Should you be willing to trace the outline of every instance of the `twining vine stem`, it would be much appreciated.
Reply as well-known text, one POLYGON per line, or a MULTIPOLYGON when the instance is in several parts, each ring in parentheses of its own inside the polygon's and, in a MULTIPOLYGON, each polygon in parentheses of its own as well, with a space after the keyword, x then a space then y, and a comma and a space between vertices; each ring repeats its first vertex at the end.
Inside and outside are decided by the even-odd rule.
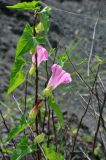
POLYGON ((24 115, 25 115, 26 111, 27 107, 26 109, 27 105, 27 92, 28 80, 27 82, 28 76, 28 72, 26 76, 25 89, 25 102, 24 115))
POLYGON ((55 140, 56 152, 58 148, 57 147, 57 138, 55 125, 54 114, 53 109, 52 112, 52 120, 53 124, 54 136, 55 140))
POLYGON ((0 151, 2 155, 4 160, 6 160, 6 159, 1 147, 0 146, 0 151))
MULTIPOLYGON (((35 54, 36 66, 36 72, 35 85, 35 101, 34 104, 35 102, 34 106, 35 104, 37 108, 38 94, 38 70, 37 57, 37 53, 35 54)), ((36 32, 35 28, 37 23, 38 23, 39 19, 37 11, 34 16, 34 20, 33 29, 33 36, 35 37, 36 36, 36 32)), ((36 131, 37 135, 39 133, 38 126, 38 115, 35 120, 36 131)), ((37 159, 40 160, 41 159, 41 155, 40 150, 38 150, 37 155, 37 159)), ((39 147, 38 146, 38 148, 39 148, 39 147)))
MULTIPOLYGON (((6 128, 8 133, 10 132, 10 131, 7 124, 6 123, 6 122, 1 110, 0 109, 0 114, 3 121, 3 123, 5 127, 6 128)), ((13 140, 11 140, 14 146, 14 148, 16 148, 15 141, 13 140)))
POLYGON ((75 137, 72 148, 71 157, 72 158, 75 146, 78 135, 80 129, 83 119, 85 116, 88 110, 92 97, 93 92, 95 85, 96 82, 98 77, 99 67, 98 68, 95 78, 92 88, 92 92, 91 92, 87 106, 84 113, 83 114, 81 118, 77 129, 77 133, 76 133, 75 137))
POLYGON ((102 117, 103 110, 105 106, 106 102, 106 93, 104 93, 104 97, 103 104, 100 110, 100 114, 98 122, 97 127, 95 134, 93 146, 93 154, 94 152, 95 146, 97 138, 98 132, 99 132, 100 124, 102 117))

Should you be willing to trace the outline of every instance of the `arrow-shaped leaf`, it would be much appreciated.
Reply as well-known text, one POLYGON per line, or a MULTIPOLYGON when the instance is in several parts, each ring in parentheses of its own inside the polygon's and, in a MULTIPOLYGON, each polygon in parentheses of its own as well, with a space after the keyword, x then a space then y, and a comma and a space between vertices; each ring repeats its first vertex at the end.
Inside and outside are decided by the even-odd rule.
POLYGON ((21 139, 17 146, 15 151, 13 153, 11 157, 11 160, 20 160, 25 156, 30 153, 33 152, 33 149, 36 150, 36 146, 33 148, 30 144, 29 146, 28 137, 24 135, 21 139))
POLYGON ((37 45, 37 42, 36 37, 33 37, 32 32, 32 28, 27 24, 25 27, 24 31, 20 39, 19 40, 18 45, 17 43, 16 53, 16 57, 18 57, 24 54, 29 51, 37 45))
POLYGON ((36 1, 31 1, 33 2, 26 2, 18 3, 12 6, 7 6, 7 8, 15 9, 22 10, 39 10, 40 8, 40 2, 36 1))
POLYGON ((28 127, 30 122, 26 122, 26 119, 24 115, 21 117, 20 123, 17 125, 16 126, 16 127, 12 129, 10 133, 9 133, 7 138, 6 141, 7 142, 8 142, 12 139, 14 138, 21 132, 26 128, 28 127))
POLYGON ((22 84, 25 80, 26 73, 23 71, 22 70, 22 69, 25 64, 25 60, 23 58, 19 57, 20 58, 17 58, 12 70, 10 77, 10 83, 7 94, 9 94, 15 90, 18 86, 22 84))

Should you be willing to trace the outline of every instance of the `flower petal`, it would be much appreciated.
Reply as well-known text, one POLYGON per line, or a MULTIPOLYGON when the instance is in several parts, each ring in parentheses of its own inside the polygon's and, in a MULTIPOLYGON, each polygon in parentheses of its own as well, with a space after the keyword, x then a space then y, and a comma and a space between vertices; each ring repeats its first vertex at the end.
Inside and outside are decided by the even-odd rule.
POLYGON ((39 65, 42 61, 44 61, 48 60, 48 53, 46 49, 40 45, 37 45, 37 53, 38 59, 37 57, 38 61, 38 67, 39 65))
POLYGON ((55 63, 52 67, 52 74, 47 86, 48 87, 52 87, 52 89, 54 89, 59 85, 64 83, 65 84, 70 83, 72 80, 71 76, 70 75, 70 74, 63 70, 61 66, 56 64, 55 63))
MULTIPOLYGON (((42 63, 44 61, 48 60, 48 53, 46 49, 40 45, 37 45, 37 59, 38 65, 39 67, 40 63, 42 63)), ((35 65, 36 63, 36 54, 33 54, 32 57, 32 61, 35 65)))

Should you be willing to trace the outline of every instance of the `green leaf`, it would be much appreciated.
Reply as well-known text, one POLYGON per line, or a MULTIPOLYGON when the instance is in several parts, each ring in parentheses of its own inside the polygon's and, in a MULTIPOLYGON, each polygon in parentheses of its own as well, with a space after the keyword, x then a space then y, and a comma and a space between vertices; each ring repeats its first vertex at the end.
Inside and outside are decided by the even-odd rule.
POLYGON ((10 154, 14 151, 12 149, 8 148, 2 148, 3 153, 8 153, 10 154))
POLYGON ((10 84, 7 94, 10 94, 12 92, 20 85, 25 81, 26 72, 20 71, 16 74, 16 75, 10 82, 10 84))
POLYGON ((40 12, 41 24, 42 22, 46 35, 48 33, 50 25, 49 20, 49 16, 51 8, 50 7, 46 7, 40 12))
POLYGON ((49 105, 53 110, 58 118, 59 118, 61 125, 63 125, 64 121, 64 119, 63 114, 61 110, 54 100, 53 96, 52 98, 51 96, 49 99, 49 105))
POLYGON ((47 160, 64 160, 64 159, 61 154, 55 151, 55 149, 54 145, 50 145, 48 148, 46 145, 43 145, 43 147, 45 154, 47 158, 47 160))
POLYGON ((32 34, 32 28, 27 24, 25 27, 24 31, 17 45, 16 52, 16 57, 18 57, 24 54, 29 51, 33 48, 36 47, 37 43, 36 37, 33 37, 32 34))
POLYGON ((77 132, 77 128, 73 127, 71 127, 70 130, 73 135, 75 135, 77 132))
POLYGON ((101 57, 97 55, 95 55, 95 57, 96 63, 101 64, 105 63, 104 62, 104 59, 101 57))
POLYGON ((20 57, 16 59, 15 62, 15 63, 12 70, 11 77, 15 77, 16 75, 22 68, 26 63, 26 61, 21 57, 20 57))
POLYGON ((95 149, 94 150, 94 155, 100 157, 98 158, 102 159, 104 154, 103 153, 102 145, 99 143, 97 143, 97 145, 95 149))
POLYGON ((16 148, 16 149, 13 153, 11 157, 11 160, 20 160, 25 156, 30 153, 34 151, 33 150, 31 146, 30 146, 28 141, 28 137, 24 135, 21 139, 19 143, 16 148))
POLYGON ((45 38, 42 36, 36 36, 37 43, 40 44, 45 44, 46 42, 45 38))
POLYGON ((7 6, 7 8, 15 9, 22 10, 40 10, 40 5, 39 7, 40 3, 41 2, 35 1, 31 1, 33 2, 26 2, 18 3, 12 6, 7 6))
POLYGON ((60 55, 58 59, 58 64, 62 65, 60 66, 63 67, 64 67, 65 64, 68 60, 68 58, 65 52, 64 54, 60 55))
POLYGON ((14 138, 21 132, 26 128, 29 126, 30 122, 26 122, 26 119, 24 115, 23 115, 20 120, 20 122, 17 126, 16 124, 16 127, 12 129, 10 133, 9 132, 8 136, 6 140, 6 143, 10 141, 10 140, 14 138))
POLYGON ((87 134, 84 134, 83 138, 84 142, 92 142, 92 138, 91 135, 87 134))
POLYGON ((18 57, 20 58, 17 58, 12 70, 10 78, 10 84, 8 89, 7 94, 9 94, 15 90, 18 86, 22 84, 25 80, 26 73, 23 71, 22 70, 22 69, 26 62, 25 61, 22 57, 18 57))
POLYGON ((37 135, 34 140, 35 143, 39 143, 38 144, 43 142, 45 137, 45 135, 46 134, 42 133, 38 135, 37 135))

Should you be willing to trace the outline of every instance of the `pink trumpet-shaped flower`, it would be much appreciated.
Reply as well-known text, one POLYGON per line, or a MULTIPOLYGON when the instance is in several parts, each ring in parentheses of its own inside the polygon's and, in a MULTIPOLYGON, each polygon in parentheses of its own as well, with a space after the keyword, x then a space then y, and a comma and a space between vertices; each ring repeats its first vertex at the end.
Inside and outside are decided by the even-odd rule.
POLYGON ((39 67, 40 63, 42 63, 44 61, 48 60, 48 53, 46 49, 40 45, 37 45, 37 48, 36 54, 34 54, 32 56, 32 61, 35 65, 36 63, 36 55, 37 53, 37 64, 39 67))
POLYGON ((63 70, 61 66, 56 64, 53 64, 52 67, 52 73, 51 78, 50 78, 48 83, 47 88, 51 88, 53 90, 58 86, 61 84, 67 84, 71 82, 72 80, 71 76, 70 75, 70 74, 63 70))

